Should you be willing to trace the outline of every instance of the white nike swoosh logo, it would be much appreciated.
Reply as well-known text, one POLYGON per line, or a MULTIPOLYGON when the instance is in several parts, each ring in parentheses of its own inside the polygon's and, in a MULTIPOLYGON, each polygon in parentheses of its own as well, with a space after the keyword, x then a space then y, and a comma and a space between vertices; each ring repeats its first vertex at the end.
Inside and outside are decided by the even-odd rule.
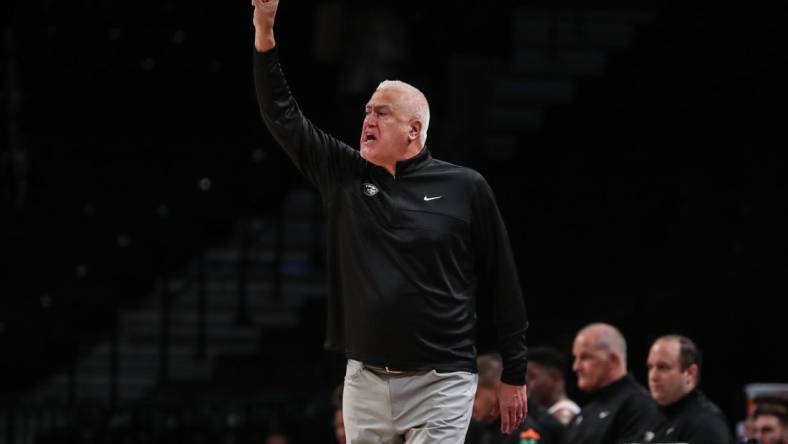
POLYGON ((443 196, 429 197, 426 194, 424 197, 424 201, 429 201, 441 198, 443 196))

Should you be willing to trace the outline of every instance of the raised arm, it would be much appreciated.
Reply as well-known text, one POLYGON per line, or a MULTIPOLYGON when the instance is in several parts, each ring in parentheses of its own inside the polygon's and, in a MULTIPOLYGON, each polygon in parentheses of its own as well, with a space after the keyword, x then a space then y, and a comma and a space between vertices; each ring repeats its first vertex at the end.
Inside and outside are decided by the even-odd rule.
POLYGON ((252 0, 254 11, 253 21, 255 28, 254 74, 255 86, 260 112, 264 122, 274 138, 285 151, 302 174, 322 192, 330 192, 339 183, 353 176, 363 163, 357 151, 321 130, 304 116, 290 90, 279 62, 278 51, 274 38, 273 28, 279 0, 252 0))

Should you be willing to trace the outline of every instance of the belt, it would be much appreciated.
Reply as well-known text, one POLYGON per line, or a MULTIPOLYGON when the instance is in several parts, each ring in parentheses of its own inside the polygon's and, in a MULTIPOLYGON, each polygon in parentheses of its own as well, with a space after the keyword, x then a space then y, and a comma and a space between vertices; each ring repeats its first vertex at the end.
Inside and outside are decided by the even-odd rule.
POLYGON ((427 372, 426 370, 406 370, 394 369, 390 367, 386 366, 377 366, 366 364, 364 364, 364 368, 378 375, 385 376, 399 376, 397 377, 413 376, 423 374, 427 372))

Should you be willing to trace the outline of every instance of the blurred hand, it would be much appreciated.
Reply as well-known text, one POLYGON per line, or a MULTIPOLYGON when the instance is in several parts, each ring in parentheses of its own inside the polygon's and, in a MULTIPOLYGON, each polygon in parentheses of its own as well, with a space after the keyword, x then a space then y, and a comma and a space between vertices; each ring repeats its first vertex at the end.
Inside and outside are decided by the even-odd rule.
POLYGON ((509 434, 518 428, 527 416, 527 398, 525 385, 518 386, 501 383, 498 388, 498 398, 501 422, 501 432, 505 434, 509 434))

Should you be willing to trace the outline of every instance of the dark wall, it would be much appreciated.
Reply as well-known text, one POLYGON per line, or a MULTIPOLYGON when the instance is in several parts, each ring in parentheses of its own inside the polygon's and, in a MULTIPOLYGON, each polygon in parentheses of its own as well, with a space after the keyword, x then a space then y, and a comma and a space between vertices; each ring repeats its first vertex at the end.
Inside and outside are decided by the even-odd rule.
MULTIPOLYGON (((785 32, 772 10, 717 6, 709 10, 668 3, 643 3, 642 8, 659 7, 658 21, 643 30, 633 48, 612 58, 603 76, 583 83, 573 104, 552 110, 541 132, 519 135, 517 152, 505 160, 490 159, 471 145, 467 156, 454 156, 451 145, 437 137, 431 141, 434 152, 482 171, 493 185, 508 225, 526 293, 531 323, 530 343, 569 346, 577 329, 594 320, 616 323, 630 340, 632 371, 644 382, 644 359, 651 341, 658 335, 677 331, 696 339, 707 355, 704 386, 733 419, 741 417, 743 383, 784 379, 785 367, 781 358, 784 314, 775 305, 784 296, 786 187, 783 121, 785 32)), ((42 300, 57 304, 87 289, 112 292, 121 304, 132 304, 157 278, 187 260, 197 249, 227 235, 235 219, 265 214, 300 178, 266 133, 257 116, 251 77, 251 10, 248 4, 169 2, 122 3, 108 0, 72 4, 50 1, 17 2, 5 22, 3 73, 5 79, 2 171, 3 261, 7 263, 2 302, 4 330, 24 325, 30 343, 47 351, 41 332, 57 338, 60 330, 36 330, 28 322, 53 320, 42 300), (24 162, 15 161, 10 152, 24 152, 24 162)), ((459 21, 440 4, 403 8, 394 3, 343 2, 342 26, 329 22, 327 35, 316 35, 322 2, 283 2, 277 22, 280 51, 291 85, 303 109, 327 130, 348 141, 356 141, 363 104, 374 85, 371 79, 353 80, 369 40, 378 37, 363 19, 384 14, 391 19, 379 32, 403 35, 399 52, 368 65, 418 85, 431 97, 435 127, 449 127, 449 60, 453 54, 478 55, 506 65, 511 47, 506 23, 515 2, 503 2, 499 8, 461 9, 459 21)), ((117 302, 103 306, 94 318, 101 319, 117 302)), ((491 339, 483 333, 483 350, 491 339)))

